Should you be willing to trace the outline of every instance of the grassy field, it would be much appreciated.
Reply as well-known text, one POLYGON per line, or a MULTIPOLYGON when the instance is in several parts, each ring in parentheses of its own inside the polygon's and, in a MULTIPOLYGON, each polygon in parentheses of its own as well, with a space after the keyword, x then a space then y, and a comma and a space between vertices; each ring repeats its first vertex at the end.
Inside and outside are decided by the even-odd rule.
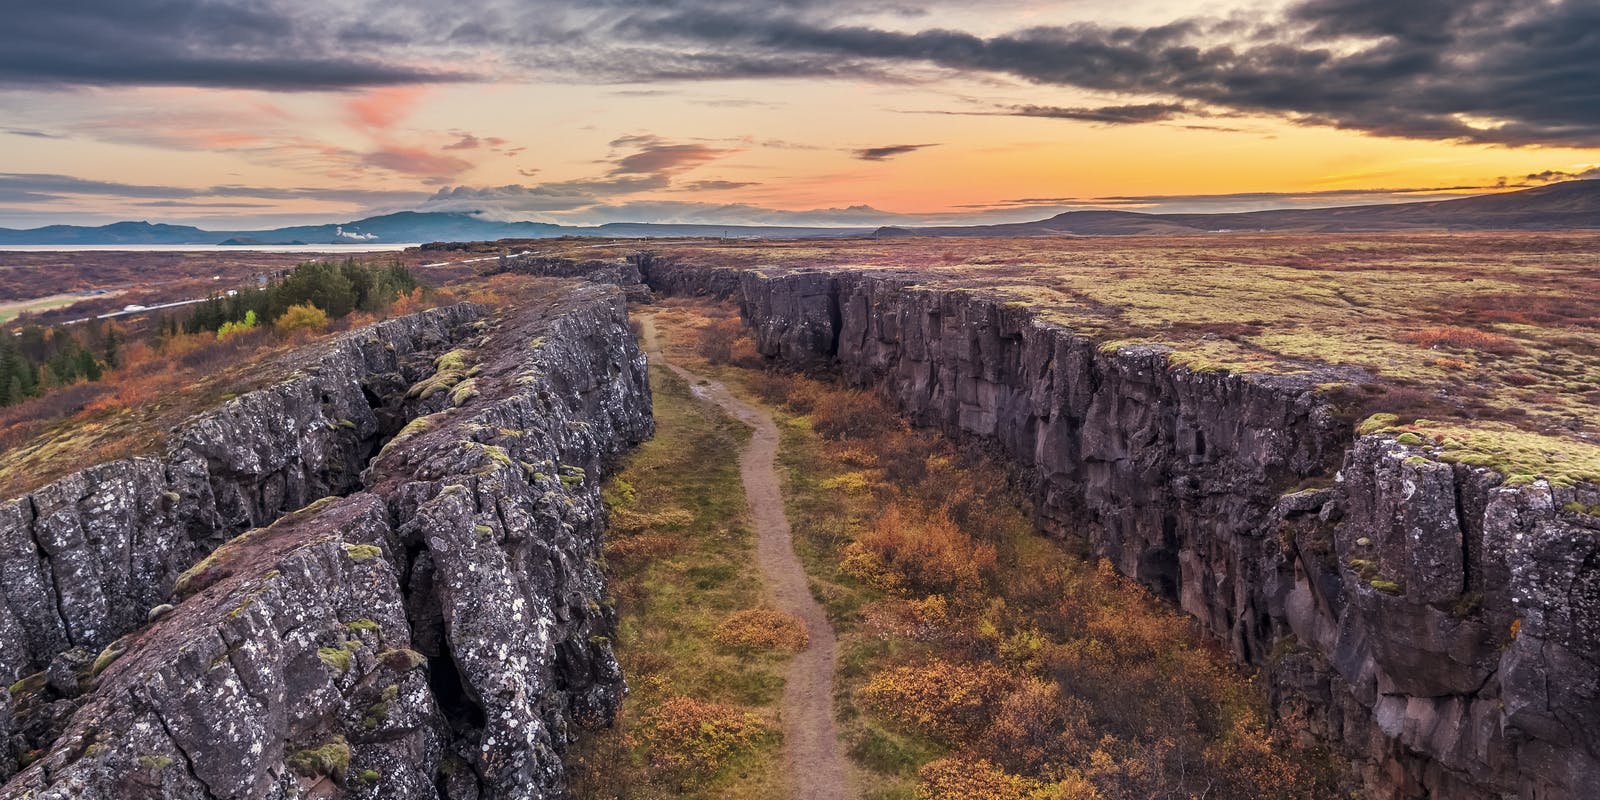
POLYGON ((608 482, 604 493, 612 519, 605 552, 611 593, 621 619, 616 647, 631 689, 615 729, 585 738, 572 764, 575 796, 584 800, 642 800, 667 797, 748 799, 786 797, 776 717, 787 654, 748 637, 747 612, 762 607, 763 595, 736 457, 750 431, 692 395, 684 381, 656 366, 651 373, 658 434, 635 452, 608 482))
POLYGON ((75 294, 59 294, 49 296, 9 302, 0 302, 0 326, 25 313, 36 313, 52 309, 67 307, 85 299, 85 295, 75 294))
POLYGON ((1036 534, 999 464, 955 448, 936 434, 911 430, 875 395, 741 366, 756 364, 727 307, 670 300, 656 317, 673 357, 774 410, 785 435, 780 459, 796 547, 841 639, 837 705, 851 757, 862 768, 871 800, 1143 800, 1147 798, 1297 798, 1338 796, 1325 755, 1305 744, 1292 722, 1269 728, 1258 687, 1193 630, 1190 622, 1102 564, 1036 534))
MULTIPOLYGON (((1600 236, 1592 232, 1350 235, 1249 235, 1003 239, 864 239, 757 242, 740 240, 661 243, 647 249, 682 262, 776 273, 821 267, 913 273, 920 288, 974 291, 1097 339, 1108 352, 1132 343, 1166 346, 1172 364, 1202 371, 1300 376, 1335 400, 1355 425, 1378 413, 1395 414, 1382 427, 1414 435, 1440 458, 1496 468, 1505 475, 1600 482, 1600 236)), ((582 258, 641 250, 637 242, 605 249, 586 244, 582 258)))

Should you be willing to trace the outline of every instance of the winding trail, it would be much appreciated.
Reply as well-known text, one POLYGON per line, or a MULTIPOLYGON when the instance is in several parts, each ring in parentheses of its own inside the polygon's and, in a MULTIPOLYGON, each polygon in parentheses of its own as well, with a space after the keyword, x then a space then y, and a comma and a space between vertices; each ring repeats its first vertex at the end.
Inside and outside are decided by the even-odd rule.
POLYGON ((696 397, 714 404, 752 428, 752 437, 740 456, 741 476, 757 538, 757 560, 777 608, 801 619, 810 633, 810 645, 795 656, 788 667, 782 703, 786 767, 793 780, 796 800, 851 800, 849 772, 832 711, 837 639, 821 605, 812 596, 803 566, 795 554, 775 463, 780 440, 779 430, 769 412, 735 398, 722 384, 697 375, 669 361, 660 346, 653 317, 640 315, 647 353, 688 382, 696 397))

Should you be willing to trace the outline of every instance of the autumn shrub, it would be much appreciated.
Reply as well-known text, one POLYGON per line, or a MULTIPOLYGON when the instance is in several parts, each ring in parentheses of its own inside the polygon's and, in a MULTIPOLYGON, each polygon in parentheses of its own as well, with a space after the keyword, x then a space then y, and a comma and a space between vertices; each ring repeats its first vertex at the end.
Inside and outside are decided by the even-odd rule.
POLYGON ((1022 774, 1041 774, 1050 766, 1078 761, 1085 754, 1086 740, 1090 738, 1089 707, 1081 699, 1065 697, 1056 683, 1029 677, 1018 682, 1015 689, 1005 696, 980 742, 983 749, 997 762, 1009 770, 1022 774))
POLYGON ((216 336, 221 341, 254 329, 257 325, 257 317, 255 311, 249 310, 241 320, 225 322, 217 329, 216 336))
POLYGON ((931 595, 920 600, 888 599, 874 602, 864 606, 861 613, 863 626, 881 638, 901 637, 915 641, 934 642, 947 638, 952 620, 951 608, 943 595, 931 595))
POLYGON ((718 626, 713 638, 720 647, 744 653, 763 652, 797 652, 804 649, 809 643, 809 633, 804 623, 793 615, 770 609, 752 609, 734 613, 718 626))
POLYGON ((840 571, 885 590, 909 590, 924 594, 965 595, 981 590, 985 577, 993 572, 996 562, 996 552, 993 544, 976 541, 966 535, 942 512, 919 515, 909 514, 892 502, 857 539, 841 551, 840 571))
POLYGON ((722 769, 731 759, 769 742, 774 733, 763 720, 755 714, 733 706, 702 701, 688 697, 676 697, 665 700, 642 720, 639 738, 647 749, 652 766, 683 778, 709 778, 722 769))
POLYGON ((814 430, 825 438, 838 440, 849 439, 867 439, 902 426, 897 413, 878 397, 868 392, 852 389, 837 389, 820 393, 811 403, 810 413, 814 430))
POLYGON ((1523 348, 1516 340, 1506 336, 1478 329, 1453 326, 1434 326, 1410 332, 1402 336, 1404 341, 1427 348, 1444 347, 1503 355, 1510 355, 1523 352, 1523 348))
POLYGON ((284 332, 291 332, 303 330, 312 331, 318 331, 328 326, 328 316, 323 310, 312 304, 307 303, 289 306, 274 324, 277 329, 284 332))
POLYGON ((987 760, 953 757, 931 761, 920 770, 915 796, 919 800, 1097 800, 1100 796, 1093 786, 1075 773, 1057 782, 1045 782, 1010 774, 987 760))
POLYGON ((940 659, 932 659, 922 664, 892 667, 874 674, 857 692, 856 699, 860 707, 885 719, 950 744, 958 744, 969 740, 984 728, 998 706, 999 701, 1011 690, 1012 678, 1005 670, 988 663, 958 664, 940 659))
POLYGON ((753 367, 759 365, 761 360, 750 335, 738 318, 729 317, 712 320, 697 333, 696 351, 710 363, 720 365, 730 364, 740 366, 753 367))

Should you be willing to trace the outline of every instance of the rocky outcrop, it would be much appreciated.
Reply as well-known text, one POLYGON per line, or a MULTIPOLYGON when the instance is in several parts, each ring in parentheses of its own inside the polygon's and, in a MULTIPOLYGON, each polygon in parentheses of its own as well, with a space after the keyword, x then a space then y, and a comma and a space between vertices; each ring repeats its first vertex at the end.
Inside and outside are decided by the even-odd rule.
POLYGON ((95 650, 143 623, 147 611, 166 599, 178 574, 227 538, 326 496, 347 492, 359 485, 360 471, 379 443, 418 411, 419 401, 406 397, 406 388, 434 371, 433 356, 466 334, 481 310, 471 305, 453 305, 391 320, 345 335, 298 359, 305 367, 286 380, 231 400, 174 430, 163 456, 120 460, 91 467, 0 506, 0 683, 45 668, 56 655, 74 647, 95 650))
MULTIPOLYGON (((1160 346, 1111 347, 1036 316, 1030 309, 969 291, 923 286, 908 272, 797 271, 770 273, 740 272, 737 298, 761 353, 797 367, 830 369, 854 384, 883 386, 913 422, 996 445, 1026 471, 1039 526, 1052 534, 1086 538, 1098 553, 1192 615, 1243 662, 1263 670, 1279 710, 1300 712, 1353 763, 1372 797, 1521 798, 1547 800, 1586 797, 1600 773, 1600 519, 1567 508, 1593 508, 1600 490, 1535 482, 1511 485, 1491 470, 1442 463, 1390 436, 1356 437, 1315 384, 1333 377, 1241 375, 1172 366, 1160 346)), ((726 269, 646 261, 645 280, 658 292, 720 295, 727 285, 726 269)))
POLYGON ((563 278, 581 278, 591 282, 612 284, 623 288, 631 302, 647 303, 652 300, 651 290, 643 282, 640 266, 641 259, 648 259, 648 255, 640 254, 626 258, 596 259, 581 259, 524 253, 517 255, 501 255, 487 271, 492 274, 504 273, 563 278))
POLYGON ((581 727, 609 722, 623 693, 622 677, 609 647, 615 618, 602 603, 600 474, 611 459, 652 432, 644 358, 633 340, 620 292, 596 286, 561 293, 544 306, 497 317, 414 396, 447 395, 447 406, 412 421, 365 467, 359 489, 345 498, 321 502, 230 541, 177 578, 176 606, 158 609, 154 623, 112 644, 58 687, 44 672, 23 682, 31 699, 10 704, 27 716, 14 731, 32 726, 34 716, 64 717, 59 735, 22 756, 30 765, 0 790, 0 798, 249 797, 554 798, 565 791, 559 754, 581 727))

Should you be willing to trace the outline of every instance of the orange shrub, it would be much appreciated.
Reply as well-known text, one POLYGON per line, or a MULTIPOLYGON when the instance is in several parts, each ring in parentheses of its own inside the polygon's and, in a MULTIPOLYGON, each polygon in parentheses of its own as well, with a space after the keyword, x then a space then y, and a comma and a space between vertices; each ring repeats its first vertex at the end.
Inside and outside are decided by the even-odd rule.
POLYGON ((1524 350, 1517 341, 1507 336, 1477 329, 1452 326, 1435 326, 1403 334, 1402 339, 1407 342, 1430 348, 1442 346, 1505 355, 1520 353, 1524 350))
POLYGON ((1051 764, 1060 764, 1083 757, 1086 749, 1085 739, 1089 738, 1088 706, 1079 699, 1063 697, 1057 685, 1035 678, 1026 678, 1002 702, 982 740, 982 745, 998 763, 1013 771, 1025 774, 1039 774, 1051 764))
POLYGON ((920 781, 916 789, 916 800, 1097 800, 1100 796, 1093 786, 1075 774, 1055 783, 1047 783, 1010 774, 986 760, 957 757, 936 760, 924 766, 919 773, 920 781))
POLYGON ((963 742, 982 729, 1010 688, 1012 680, 1009 674, 992 664, 980 663, 965 665, 934 659, 920 665, 895 667, 877 673, 857 691, 856 700, 861 707, 883 718, 953 744, 963 742))
POLYGON ((981 590, 985 576, 991 574, 997 560, 993 544, 976 541, 965 535, 942 511, 917 519, 911 518, 892 502, 874 522, 873 526, 841 551, 841 571, 885 590, 911 589, 924 594, 964 594, 981 590))
POLYGON ((734 613, 721 623, 714 635, 714 640, 719 646, 740 652, 801 651, 809 644, 809 633, 804 623, 793 615, 770 609, 752 609, 734 613))
POLYGON ((897 414, 878 397, 865 391, 850 389, 834 389, 820 392, 812 402, 810 412, 814 430, 825 438, 838 440, 870 438, 899 428, 902 424, 897 414))
POLYGON ((698 331, 697 352, 713 364, 729 364, 751 367, 760 365, 761 359, 749 334, 738 318, 729 317, 713 320, 698 331))
POLYGON ((733 706, 706 702, 687 697, 669 698, 644 718, 639 738, 646 747, 653 766, 685 778, 708 778, 717 773, 731 758, 751 750, 771 740, 772 730, 755 714, 733 706))

